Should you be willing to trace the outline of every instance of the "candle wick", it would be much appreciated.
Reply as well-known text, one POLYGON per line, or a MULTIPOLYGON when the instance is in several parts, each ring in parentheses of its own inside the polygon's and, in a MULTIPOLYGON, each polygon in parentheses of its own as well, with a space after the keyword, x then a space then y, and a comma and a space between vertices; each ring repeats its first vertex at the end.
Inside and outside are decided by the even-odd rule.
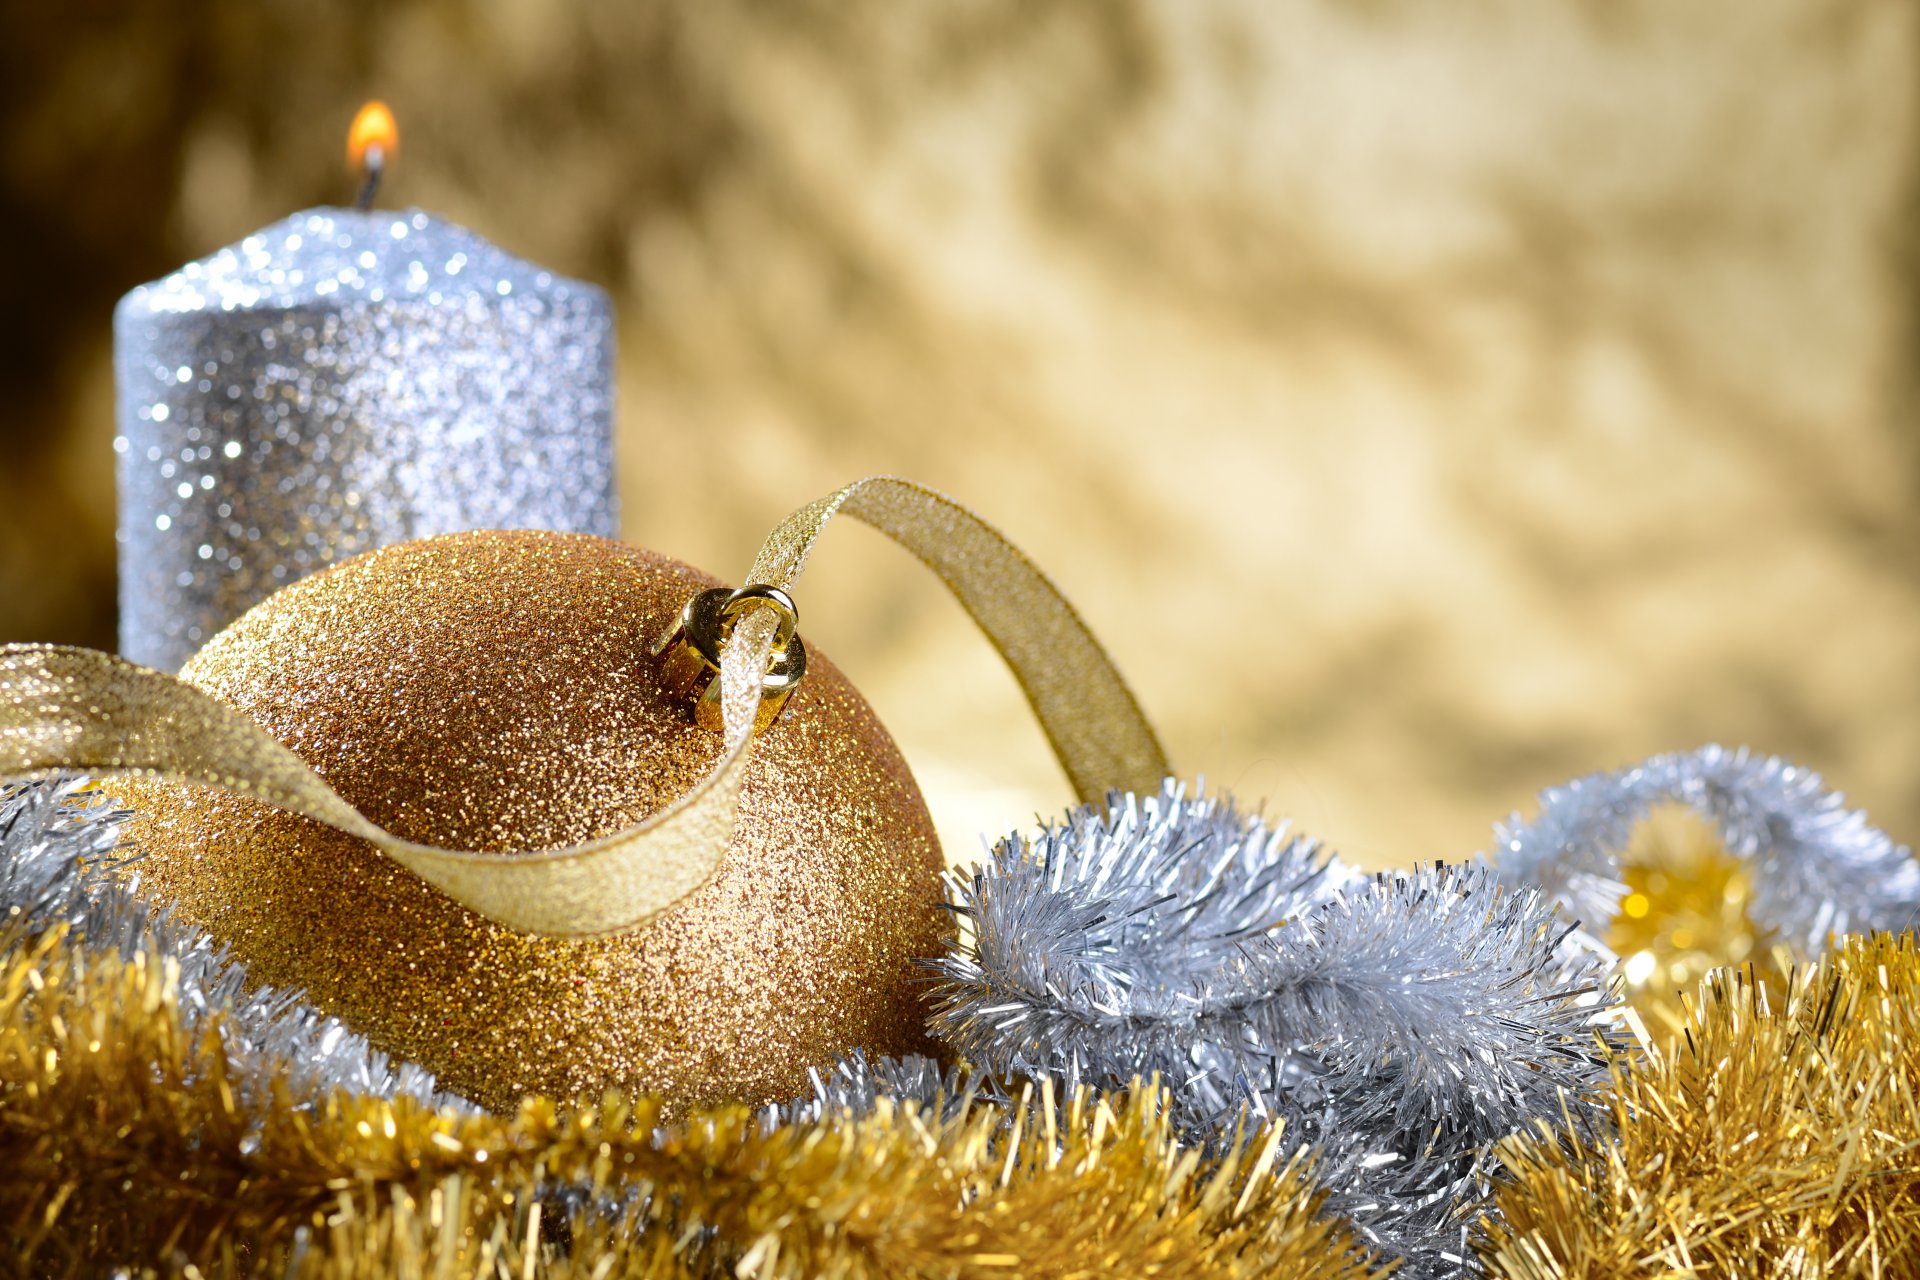
POLYGON ((384 171, 384 148, 376 144, 368 147, 365 154, 366 175, 354 203, 354 208, 363 212, 370 211, 384 171))

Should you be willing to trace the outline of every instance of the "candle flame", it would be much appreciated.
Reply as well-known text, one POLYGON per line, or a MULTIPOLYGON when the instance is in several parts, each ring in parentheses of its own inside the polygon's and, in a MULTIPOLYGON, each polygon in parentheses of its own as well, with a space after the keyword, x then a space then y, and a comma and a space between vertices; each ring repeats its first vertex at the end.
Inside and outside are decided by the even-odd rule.
POLYGON ((378 164, 391 160, 398 149, 399 134, 396 121, 391 111, 384 102, 373 100, 360 107, 350 126, 347 144, 348 164, 355 169, 366 167, 371 152, 373 163, 378 164))

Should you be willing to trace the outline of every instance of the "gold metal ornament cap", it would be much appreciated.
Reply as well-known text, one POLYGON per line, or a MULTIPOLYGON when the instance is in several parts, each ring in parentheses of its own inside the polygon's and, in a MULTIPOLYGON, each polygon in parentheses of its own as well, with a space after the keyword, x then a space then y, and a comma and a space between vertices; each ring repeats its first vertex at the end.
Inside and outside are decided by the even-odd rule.
POLYGON ((690 596, 674 628, 654 643, 653 652, 662 659, 661 680, 666 688, 690 701, 698 723, 715 732, 724 731, 720 680, 722 654, 737 621, 754 607, 772 610, 778 621, 755 715, 754 734, 763 733, 779 715, 806 672, 807 650, 798 632, 798 607, 786 591, 767 584, 755 584, 736 590, 715 587, 690 596))
MULTIPOLYGON (((351 835, 232 794, 145 780, 115 781, 113 791, 135 810, 143 892, 233 948, 255 982, 299 989, 386 1051, 434 1070, 444 1085, 497 1108, 532 1090, 566 1097, 610 1086, 662 1095, 675 1106, 780 1100, 805 1091, 807 1070, 855 1047, 894 1054, 926 1048, 915 959, 937 953, 951 927, 939 907, 940 848, 920 794, 895 744, 848 681, 816 650, 784 709, 760 734, 742 784, 737 826, 717 874, 692 896, 630 933, 587 941, 525 935, 475 915, 351 835)), ((456 534, 373 551, 284 590, 252 609, 190 660, 182 677, 262 725, 372 821, 409 840, 480 851, 542 850, 605 836, 661 811, 708 776, 722 745, 667 682, 655 640, 672 631, 687 600, 719 584, 683 563, 603 539, 536 532, 456 534)))

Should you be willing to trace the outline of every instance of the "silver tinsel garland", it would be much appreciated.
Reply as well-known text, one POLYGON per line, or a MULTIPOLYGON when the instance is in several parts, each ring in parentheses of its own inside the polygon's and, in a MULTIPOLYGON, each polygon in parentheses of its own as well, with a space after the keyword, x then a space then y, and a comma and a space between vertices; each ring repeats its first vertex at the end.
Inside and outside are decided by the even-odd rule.
POLYGON ((110 861, 137 861, 138 852, 117 846, 126 815, 76 777, 0 789, 0 954, 62 923, 89 949, 129 956, 140 950, 172 958, 178 965, 179 1008, 191 1027, 213 1014, 232 1066, 235 1088, 245 1091, 278 1082, 294 1105, 309 1105, 336 1088, 383 1096, 410 1095, 432 1105, 471 1106, 455 1096, 436 1089, 433 1075, 409 1063, 394 1063, 337 1021, 304 1004, 296 993, 249 985, 243 968, 203 932, 183 927, 139 900, 137 875, 122 880, 105 871, 110 861))
POLYGON ((951 904, 974 926, 971 942, 931 965, 942 977, 931 1026, 965 1058, 997 1072, 1114 1086, 1136 1076, 1161 1075, 1195 1131, 1217 1129, 1247 1107, 1264 1115, 1311 1082, 1314 1094, 1343 1099, 1355 1118, 1393 1145, 1429 1141, 1437 1126, 1471 1145, 1506 1133, 1559 1095, 1597 1080, 1593 1034, 1607 978, 1602 961, 1558 946, 1568 929, 1536 892, 1502 894, 1486 870, 1438 866, 1361 878, 1218 799, 1190 798, 1172 784, 1155 797, 1115 796, 1105 811, 1088 806, 1037 836, 1003 840, 986 867, 950 878, 951 904))
POLYGON ((1607 957, 1562 944, 1570 928, 1537 891, 1503 892, 1487 869, 1434 866, 1365 878, 1222 800, 1190 796, 1174 783, 1158 794, 1080 808, 1038 834, 1001 840, 987 865, 949 879, 951 905, 969 924, 961 944, 931 965, 940 977, 930 1026, 967 1061, 997 1078, 1048 1078, 1112 1089, 1154 1075, 1171 1087, 1176 1113, 1198 1142, 1226 1134, 1246 1116, 1275 1118, 1320 1150, 1320 1176, 1341 1211, 1379 1246, 1406 1259, 1405 1275, 1447 1275, 1466 1265, 1464 1223, 1480 1201, 1489 1146, 1533 1119, 1589 1110, 1607 1078, 1612 991, 1607 957))
MULTIPOLYGON (((1291 1147, 1311 1145, 1330 1206, 1417 1279, 1475 1273, 1465 1237, 1470 1216, 1484 1211, 1494 1142, 1538 1119, 1589 1118, 1620 1035, 1613 1023, 1612 956, 1575 928, 1583 919, 1599 934, 1620 900, 1618 852, 1653 803, 1680 800, 1706 815, 1754 870, 1754 915, 1815 955, 1832 932, 1910 927, 1920 910, 1920 865, 1805 770, 1711 746, 1545 791, 1539 816, 1499 827, 1493 856, 1476 865, 1361 875, 1298 836, 1179 786, 1077 809, 1037 834, 1004 838, 981 868, 948 876, 949 904, 965 924, 951 952, 927 961, 937 978, 931 1028, 962 1063, 850 1057, 814 1074, 811 1095, 762 1113, 767 1126, 808 1121, 828 1111, 869 1111, 882 1096, 955 1115, 981 1103, 1008 1104, 1036 1080, 1113 1090, 1157 1076, 1192 1141, 1215 1146, 1249 1123, 1282 1121, 1291 1147)), ((138 857, 116 843, 124 816, 74 779, 0 790, 0 950, 62 922, 93 949, 157 951, 178 961, 181 1008, 192 1021, 216 1014, 242 1089, 279 1079, 300 1106, 336 1088, 464 1107, 416 1067, 390 1063, 361 1038, 287 993, 248 988, 244 972, 213 941, 140 902, 137 876, 102 872, 108 860, 138 857)))
POLYGON ((1498 828, 1490 861, 1506 884, 1535 886, 1598 932, 1613 920, 1624 892, 1618 857, 1636 826, 1656 803, 1684 803, 1714 825, 1729 853, 1751 864, 1753 892, 1748 906, 1754 923, 1777 931, 1808 960, 1824 951, 1829 937, 1852 932, 1901 931, 1920 923, 1920 863, 1821 782, 1820 775, 1780 759, 1711 745, 1691 752, 1656 756, 1630 768, 1591 775, 1540 793, 1540 813, 1529 823, 1514 815, 1498 828))
POLYGON ((863 1050, 856 1049, 826 1069, 810 1068, 811 1094, 788 1103, 764 1108, 761 1119, 769 1130, 788 1124, 806 1124, 832 1113, 867 1114, 882 1099, 917 1105, 923 1116, 946 1119, 967 1113, 977 1102, 1005 1103, 1009 1101, 990 1078, 945 1066, 925 1056, 869 1059, 863 1050))

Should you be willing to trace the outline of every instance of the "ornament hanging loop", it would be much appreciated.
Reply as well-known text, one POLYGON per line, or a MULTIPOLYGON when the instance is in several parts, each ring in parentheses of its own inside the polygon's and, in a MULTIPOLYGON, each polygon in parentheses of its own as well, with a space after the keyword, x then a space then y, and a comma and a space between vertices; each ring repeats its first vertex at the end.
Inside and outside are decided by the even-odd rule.
POLYGON ((693 700, 696 722, 716 732, 723 730, 719 674, 721 655, 739 620, 754 609, 770 609, 776 616, 776 630, 755 716, 754 733, 762 733, 776 720, 806 671, 806 649, 798 633, 798 607, 790 595, 779 587, 762 583, 734 590, 722 587, 700 592, 688 600, 674 629, 654 643, 653 654, 664 658, 660 676, 666 689, 693 700))

